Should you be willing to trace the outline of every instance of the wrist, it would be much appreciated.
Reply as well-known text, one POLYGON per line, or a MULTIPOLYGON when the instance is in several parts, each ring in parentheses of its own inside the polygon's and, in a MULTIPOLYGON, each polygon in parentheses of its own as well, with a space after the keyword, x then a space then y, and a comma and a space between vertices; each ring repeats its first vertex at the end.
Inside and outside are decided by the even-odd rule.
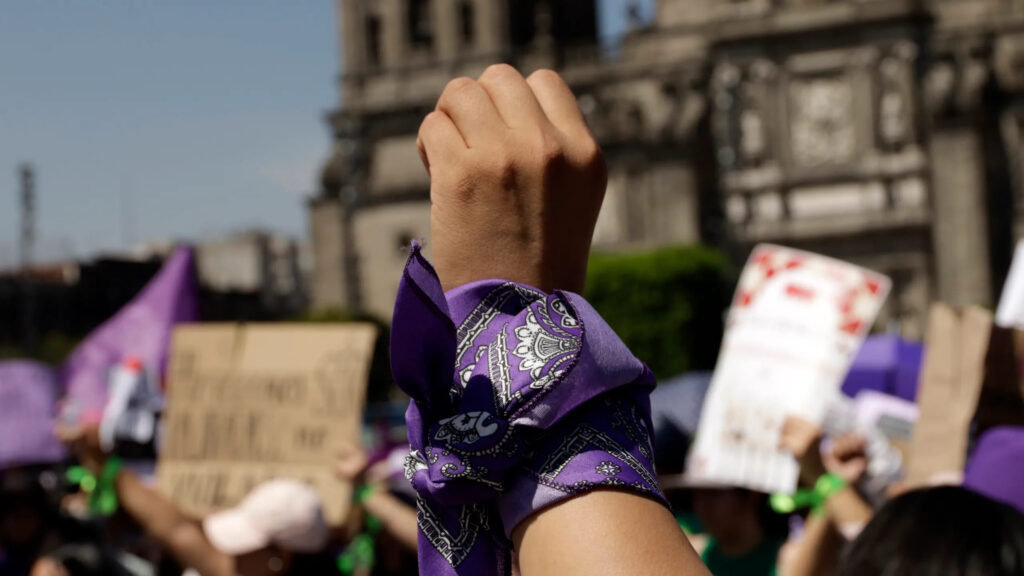
POLYGON ((810 508, 815 515, 825 514, 827 502, 835 495, 847 488, 846 481, 838 475, 826 472, 817 478, 812 487, 799 489, 793 494, 773 494, 770 498, 770 504, 777 513, 790 513, 803 508, 810 508))
POLYGON ((589 491, 608 487, 640 493, 663 502, 654 471, 648 435, 650 420, 648 395, 655 382, 649 369, 631 354, 611 328, 581 296, 566 292, 545 293, 533 287, 502 280, 472 282, 444 293, 432 268, 414 246, 399 287, 391 333, 392 369, 397 384, 413 399, 406 414, 411 453, 406 460, 406 475, 419 495, 421 571, 441 574, 470 555, 478 561, 511 547, 508 537, 518 523, 541 509, 589 491), (494 538, 477 538, 474 545, 452 552, 443 536, 447 525, 491 533, 494 538))

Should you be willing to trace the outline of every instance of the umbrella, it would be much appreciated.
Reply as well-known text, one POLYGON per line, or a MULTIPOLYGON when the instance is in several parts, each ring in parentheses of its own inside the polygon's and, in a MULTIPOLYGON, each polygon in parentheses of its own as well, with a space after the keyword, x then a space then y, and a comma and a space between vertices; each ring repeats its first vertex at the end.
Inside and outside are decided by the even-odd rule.
POLYGON ((843 394, 854 398, 861 390, 873 390, 911 401, 915 400, 918 380, 921 368, 924 347, 922 343, 904 340, 897 335, 880 335, 867 338, 858 353, 842 386, 843 394))

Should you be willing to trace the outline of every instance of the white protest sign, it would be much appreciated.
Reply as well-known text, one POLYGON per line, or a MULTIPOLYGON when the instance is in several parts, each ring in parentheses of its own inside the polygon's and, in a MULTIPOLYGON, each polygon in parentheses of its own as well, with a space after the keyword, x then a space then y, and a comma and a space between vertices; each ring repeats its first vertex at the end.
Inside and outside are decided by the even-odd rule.
POLYGON ((792 492, 796 486, 798 468, 792 457, 778 448, 781 426, 786 416, 797 416, 820 424, 889 290, 891 282, 886 277, 848 263, 802 251, 771 245, 756 246, 741 276, 729 316, 721 351, 686 471, 691 483, 741 486, 765 492, 792 492))
POLYGON ((1024 329, 1024 240, 1017 244, 1012 264, 1005 282, 995 317, 995 325, 1005 328, 1024 329))

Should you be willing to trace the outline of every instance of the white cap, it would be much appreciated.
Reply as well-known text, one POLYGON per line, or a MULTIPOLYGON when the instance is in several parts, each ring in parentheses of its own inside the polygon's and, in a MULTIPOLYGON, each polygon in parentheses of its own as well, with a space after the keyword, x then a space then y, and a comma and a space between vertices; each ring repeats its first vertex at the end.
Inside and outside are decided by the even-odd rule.
POLYGON ((312 487, 296 480, 276 479, 261 484, 251 491, 237 507, 208 516, 203 523, 205 534, 213 546, 225 554, 240 555, 255 551, 272 544, 293 552, 308 553, 317 552, 325 545, 328 535, 328 529, 324 519, 320 497, 312 487))

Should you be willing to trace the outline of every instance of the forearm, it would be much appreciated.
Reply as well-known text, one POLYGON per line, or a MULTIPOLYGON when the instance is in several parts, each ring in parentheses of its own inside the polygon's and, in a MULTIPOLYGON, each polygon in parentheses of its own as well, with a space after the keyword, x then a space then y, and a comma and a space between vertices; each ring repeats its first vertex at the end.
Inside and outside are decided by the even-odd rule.
POLYGON ((148 487, 133 473, 127 471, 123 471, 118 474, 116 481, 116 488, 120 506, 152 537, 159 541, 165 540, 180 524, 191 521, 175 505, 158 492, 148 487))
POLYGON ((217 551, 206 539, 198 523, 183 513, 176 505, 161 494, 145 485, 135 474, 122 470, 116 478, 116 489, 120 505, 160 547, 171 554, 182 565, 194 568, 204 576, 232 576, 234 559, 217 551))
POLYGON ((873 514, 873 509, 852 486, 847 486, 826 500, 826 509, 829 517, 840 533, 849 538, 855 537, 862 527, 869 522, 873 514))
POLYGON ((791 560, 784 568, 783 576, 820 576, 834 573, 838 563, 839 550, 843 540, 829 518, 825 515, 811 514, 805 523, 803 536, 796 544, 796 550, 791 560))
POLYGON ((418 531, 416 510, 384 491, 376 490, 366 499, 363 505, 368 513, 378 518, 385 529, 410 550, 417 550, 418 531))

